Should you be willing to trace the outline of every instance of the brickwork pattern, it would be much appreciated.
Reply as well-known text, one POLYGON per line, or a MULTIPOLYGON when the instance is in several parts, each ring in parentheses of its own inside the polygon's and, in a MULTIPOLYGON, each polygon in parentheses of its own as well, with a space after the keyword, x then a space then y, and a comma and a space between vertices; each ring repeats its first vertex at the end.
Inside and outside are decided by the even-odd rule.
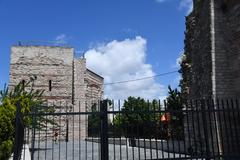
MULTIPOLYGON (((16 85, 23 80, 28 81, 30 77, 35 77, 34 85, 34 89, 44 90, 43 96, 47 101, 49 106, 61 106, 56 110, 59 112, 86 112, 88 107, 89 102, 96 101, 101 99, 103 94, 103 78, 86 68, 86 58, 74 58, 74 49, 69 47, 41 46, 12 46, 11 51, 10 78, 9 82, 10 90, 16 85), (85 83, 89 81, 89 85, 85 83)), ((73 117, 64 116, 60 119, 54 121, 61 121, 60 131, 62 136, 61 139, 66 136, 66 127, 68 122, 70 128, 74 127, 74 133, 69 132, 69 136, 75 136, 77 138, 86 138, 88 134, 87 131, 87 115, 75 116, 75 121, 73 117)), ((54 133, 50 133, 47 137, 51 137, 54 133)))
MULTIPOLYGON (((194 10, 186 19, 185 53, 191 60, 191 71, 189 74, 189 83, 188 81, 189 92, 188 99, 216 98, 238 98, 240 94, 240 44, 240 1, 232 0, 194 0, 194 10)), ((229 127, 232 126, 234 115, 228 115, 225 119, 229 120, 227 125, 223 128, 222 135, 222 148, 219 149, 223 151, 230 147, 226 142, 227 133, 231 129, 233 129, 239 133, 239 125, 236 125, 234 129, 229 127)), ((191 129, 187 131, 187 125, 184 132, 188 133, 199 132, 199 130, 194 128, 194 126, 200 125, 200 128, 203 128, 204 124, 197 124, 194 117, 197 115, 192 115, 189 117, 192 121, 189 127, 191 129)), ((212 114, 209 118, 205 118, 208 124, 207 129, 208 131, 212 130, 214 132, 220 132, 216 125, 211 120, 212 114), (208 127, 213 126, 213 129, 208 127)), ((204 137, 203 130, 199 129, 201 134, 197 136, 197 141, 202 142, 204 137)), ((191 143, 195 140, 190 137, 186 137, 186 140, 190 146, 196 147, 198 146, 191 143)), ((230 141, 235 142, 238 137, 236 134, 235 136, 231 137, 230 141)), ((234 153, 236 148, 233 147, 229 149, 234 153)), ((221 123, 222 119, 218 117, 218 123, 221 123)), ((217 144, 216 140, 213 142, 208 142, 212 144, 217 144)), ((217 107, 213 105, 210 107, 217 107)), ((214 137, 215 140, 218 137, 214 137)))

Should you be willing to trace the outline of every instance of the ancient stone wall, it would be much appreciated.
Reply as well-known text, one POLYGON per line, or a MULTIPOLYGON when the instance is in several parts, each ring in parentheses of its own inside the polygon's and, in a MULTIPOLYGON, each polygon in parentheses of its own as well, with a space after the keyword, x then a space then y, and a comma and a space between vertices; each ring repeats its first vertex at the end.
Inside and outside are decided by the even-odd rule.
POLYGON ((10 76, 9 85, 11 88, 23 80, 28 81, 29 77, 33 76, 37 79, 34 82, 34 88, 44 90, 44 98, 50 101, 56 101, 54 100, 66 102, 70 104, 72 103, 72 72, 73 52, 73 48, 54 47, 38 46, 13 46, 11 49, 11 53, 10 76), (51 90, 50 92, 49 83, 51 83, 51 90))
MULTIPOLYGON (((240 52, 239 48, 240 44, 240 1, 236 1, 230 0, 219 1, 215 0, 214 7, 215 14, 214 18, 215 28, 215 70, 216 76, 215 81, 216 85, 215 90, 217 98, 230 98, 232 99, 239 98, 240 92, 239 82, 240 78, 240 65, 239 60, 240 56, 240 52)), ((223 137, 221 140, 221 151, 233 154, 237 154, 240 146, 235 144, 237 143, 239 138, 240 138, 238 134, 240 130, 240 126, 237 122, 240 120, 238 116, 231 114, 223 114, 219 119, 219 123, 223 121, 224 115, 227 121, 223 127, 222 125, 222 133, 219 128, 219 135, 223 137)), ((228 109, 231 108, 226 102, 224 107, 228 109)), ((222 106, 219 107, 223 108, 222 106)))
MULTIPOLYGON (((227 68, 229 73, 229 80, 228 84, 232 90, 230 96, 239 98, 240 94, 240 44, 240 1, 235 1, 231 0, 233 1, 227 1, 225 5, 226 5, 222 13, 222 15, 220 14, 218 15, 226 17, 226 21, 224 22, 219 21, 219 26, 222 25, 221 31, 222 32, 218 34, 223 36, 223 38, 221 39, 225 40, 221 43, 225 42, 224 50, 226 53, 226 59, 228 62, 229 67, 227 68)), ((221 82, 217 82, 220 83, 221 86, 221 82)), ((218 18, 221 19, 221 17, 218 18)), ((221 64, 218 65, 221 66, 221 64)))
MULTIPOLYGON (((190 64, 190 68, 185 75, 185 87, 189 87, 189 91, 187 96, 188 100, 199 99, 212 99, 216 102, 217 98, 223 99, 228 98, 238 98, 240 94, 240 44, 240 1, 228 0, 194 0, 194 11, 187 17, 186 22, 185 54, 187 57, 190 64)), ((196 133, 196 138, 186 137, 187 144, 193 148, 197 152, 201 142, 203 147, 203 151, 206 151, 206 135, 210 137, 208 142, 210 147, 209 152, 226 152, 227 147, 230 153, 236 153, 238 149, 236 145, 226 143, 228 141, 235 142, 240 137, 235 133, 229 136, 230 130, 234 130, 234 132, 239 132, 239 125, 233 125, 237 117, 233 115, 226 115, 225 126, 222 126, 221 131, 219 127, 224 120, 222 114, 214 120, 214 114, 207 115, 202 113, 189 115, 190 125, 186 126, 185 129, 186 135, 196 133), (196 122, 196 116, 200 116, 200 123, 196 122), (194 126, 199 126, 200 128, 194 128, 194 126), (211 136, 212 133, 217 133, 215 134, 211 136)), ((197 109, 216 108, 216 105, 211 105, 204 104, 197 109)), ((196 109, 197 105, 193 105, 192 109, 196 109)), ((229 106, 224 104, 226 110, 229 106)), ((224 106, 220 105, 221 109, 224 106)))
MULTIPOLYGON (((210 17, 211 15, 210 8, 210 4, 208 0, 198 2, 198 4, 195 0, 194 10, 186 19, 185 44, 185 50, 186 62, 184 70, 184 76, 185 86, 188 90, 187 99, 192 100, 198 99, 202 97, 208 98, 212 96, 212 77, 211 44, 211 21, 210 17)), ((185 138, 187 146, 189 153, 197 154, 201 147, 204 153, 205 148, 201 146, 205 146, 204 139, 203 127, 202 114, 198 115, 196 114, 187 114, 184 119, 185 123, 185 138), (198 117, 199 121, 196 121, 198 117), (188 136, 192 134, 194 136, 188 136), (199 127, 195 127, 198 125, 199 127)), ((196 109, 200 105, 192 105, 190 106, 194 108, 189 108, 190 104, 187 108, 191 109, 196 109)))
POLYGON ((91 106, 95 103, 97 105, 102 98, 103 92, 103 78, 100 76, 91 71, 92 70, 87 69, 86 72, 84 80, 86 87, 86 91, 85 96, 87 100, 87 109, 90 110, 91 110, 91 106))
MULTIPOLYGON (((89 104, 93 101, 101 100, 103 93, 103 78, 86 68, 86 58, 80 58, 78 59, 74 58, 74 49, 66 47, 44 46, 12 46, 11 51, 10 78, 9 82, 10 90, 20 82, 24 80, 26 83, 31 77, 35 77, 34 85, 34 89, 44 90, 43 98, 47 100, 49 106, 58 106, 55 112, 86 112, 89 104)), ((58 131, 60 140, 66 137, 67 125, 71 128, 74 127, 74 131, 69 129, 69 138, 75 137, 76 138, 86 138, 88 134, 87 131, 87 115, 82 114, 74 117, 72 116, 62 116, 54 121, 62 121, 58 131)), ((48 134, 53 135, 53 132, 48 134)), ((43 133, 44 136, 47 133, 43 133)))
MULTIPOLYGON (((226 2, 216 1, 215 0, 213 11, 214 9, 214 30, 215 30, 214 34, 215 38, 213 42, 215 46, 215 79, 213 79, 213 80, 215 84, 215 88, 213 88, 213 92, 215 92, 216 97, 221 98, 233 97, 235 96, 234 89, 234 82, 233 84, 234 78, 232 72, 233 67, 233 63, 232 58, 235 58, 231 50, 232 50, 231 43, 232 37, 231 30, 229 27, 229 20, 227 8, 224 7, 224 6, 226 2)), ((232 22, 233 25, 236 22, 232 22)))
MULTIPOLYGON (((86 59, 82 58, 78 59, 74 59, 74 112, 86 112, 86 99, 85 97, 86 87, 84 84, 84 78, 86 70, 86 59)), ((74 129, 76 137, 77 138, 79 134, 81 134, 81 136, 79 137, 83 138, 87 137, 87 115, 82 115, 75 118, 77 119, 74 123, 74 129), (80 127, 80 133, 78 132, 78 131, 80 127)))
POLYGON ((212 79, 211 74, 212 70, 211 63, 211 42, 210 23, 211 25, 210 18, 210 5, 208 0, 205 0, 195 6, 194 10, 186 19, 186 29, 185 36, 186 34, 185 45, 185 54, 190 60, 191 69, 189 73, 189 80, 188 84, 189 88, 189 99, 196 99, 200 97, 208 97, 212 95, 212 90, 211 92, 212 84, 212 79))
POLYGON ((240 81, 239 47, 240 31, 239 27, 240 23, 240 15, 239 1, 225 0, 203 0, 199 1, 195 0, 194 10, 187 18, 185 48, 185 53, 191 60, 191 70, 189 84, 189 99, 200 98, 213 98, 215 97, 222 98, 236 97, 240 95, 240 81))

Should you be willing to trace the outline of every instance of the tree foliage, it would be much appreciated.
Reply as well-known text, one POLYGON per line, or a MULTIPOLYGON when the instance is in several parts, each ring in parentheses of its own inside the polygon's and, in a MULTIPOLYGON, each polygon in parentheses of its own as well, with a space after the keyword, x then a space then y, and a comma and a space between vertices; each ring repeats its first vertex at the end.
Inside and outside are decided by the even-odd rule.
MULTIPOLYGON (((101 122, 100 115, 98 114, 90 114, 88 117, 88 136, 90 137, 94 137, 99 136, 100 128, 100 120, 101 122)), ((98 111, 97 104, 98 103, 93 103, 95 104, 92 104, 91 108, 91 112, 96 112, 98 111)))
POLYGON ((152 138, 156 136, 156 126, 159 120, 160 114, 156 113, 150 113, 150 111, 156 110, 160 107, 158 101, 154 100, 150 102, 151 101, 146 101, 142 98, 138 97, 139 98, 132 97, 128 97, 128 99, 124 101, 124 103, 122 109, 121 108, 122 113, 121 114, 117 114, 115 118, 114 119, 114 126, 118 132, 119 135, 120 131, 125 137, 129 137, 132 138, 136 137, 143 138, 152 138))
POLYGON ((157 100, 150 101, 146 101, 142 98, 128 97, 128 99, 124 101, 123 107, 121 109, 121 113, 117 114, 114 119, 113 124, 115 129, 115 133, 119 135, 123 135, 129 138, 148 138, 167 139, 171 138, 172 139, 183 139, 183 111, 182 113, 183 105, 183 100, 181 94, 177 89, 173 89, 169 86, 168 96, 166 100, 165 111, 161 106, 157 100), (170 115, 170 119, 166 121, 162 121, 160 117, 170 115))
POLYGON ((26 84, 22 83, 17 84, 12 90, 10 90, 6 87, 5 86, 4 90, 0 91, 0 159, 8 159, 12 152, 14 139, 15 135, 15 129, 16 111, 16 107, 17 103, 20 103, 21 108, 20 109, 23 116, 23 121, 24 127, 31 127, 33 123, 40 124, 36 126, 43 126, 47 123, 49 123, 48 119, 44 117, 38 117, 34 122, 32 116, 28 116, 29 113, 34 112, 36 111, 41 113, 50 112, 54 112, 53 109, 45 107, 41 107, 44 102, 42 98, 43 91, 41 90, 34 90, 33 87, 34 83, 34 79, 32 77, 26 84))
POLYGON ((176 89, 172 89, 169 85, 168 87, 168 96, 166 100, 166 105, 167 109, 170 113, 171 117, 169 129, 171 130, 172 135, 171 135, 172 137, 180 139, 183 138, 183 132, 184 128, 183 121, 183 110, 182 112, 183 106, 183 100, 181 92, 180 92, 176 89))
POLYGON ((16 108, 15 106, 11 104, 9 100, 5 100, 5 101, 0 107, 0 159, 6 159, 11 155, 13 146, 14 136, 14 128, 15 116, 16 108))
MULTIPOLYGON (((100 102, 95 102, 97 103, 93 103, 92 102, 91 107, 90 111, 92 112, 96 112, 91 114, 89 115, 88 116, 88 136, 91 137, 98 137, 100 132, 100 126, 101 122, 100 113, 96 113, 100 111, 100 102)), ((109 99, 106 99, 102 101, 107 101, 107 106, 112 106, 113 102, 109 99)), ((112 125, 110 123, 108 124, 109 130, 111 130, 112 125)))

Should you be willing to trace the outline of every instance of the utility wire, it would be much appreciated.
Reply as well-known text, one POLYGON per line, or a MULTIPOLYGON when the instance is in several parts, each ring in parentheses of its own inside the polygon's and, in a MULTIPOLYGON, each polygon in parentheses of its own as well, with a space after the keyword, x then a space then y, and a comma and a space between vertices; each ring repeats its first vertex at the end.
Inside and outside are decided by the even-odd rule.
POLYGON ((126 83, 138 81, 140 81, 153 78, 158 77, 164 76, 176 73, 180 72, 178 70, 174 70, 176 71, 167 72, 159 74, 153 75, 155 76, 144 77, 136 79, 121 81, 112 82, 110 83, 106 83, 102 84, 103 86, 112 85, 126 83))

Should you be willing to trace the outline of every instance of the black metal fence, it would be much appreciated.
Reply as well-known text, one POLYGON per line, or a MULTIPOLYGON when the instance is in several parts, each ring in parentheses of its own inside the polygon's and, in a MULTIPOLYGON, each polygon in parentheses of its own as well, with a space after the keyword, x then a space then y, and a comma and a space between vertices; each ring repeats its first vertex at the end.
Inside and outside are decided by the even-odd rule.
POLYGON ((14 148, 14 153, 13 160, 17 160, 21 159, 21 155, 24 142, 24 125, 22 119, 23 118, 21 112, 20 103, 17 103, 16 114, 15 131, 16 135, 15 133, 14 148))
MULTIPOLYGON (((37 110, 29 115, 32 119, 32 123, 31 127, 25 128, 24 137, 20 134, 16 133, 18 142, 22 138, 26 143, 23 148, 22 155, 22 159, 26 159, 29 150, 32 159, 99 159, 104 160, 111 159, 115 160, 136 159, 229 159, 240 159, 240 122, 240 109, 238 100, 231 100, 201 100, 191 101, 182 106, 183 109, 172 109, 164 103, 160 103, 160 101, 148 102, 141 102, 133 104, 122 105, 120 101, 116 102, 113 101, 86 102, 71 106, 62 103, 45 106, 55 108, 55 113, 38 113, 37 110)), ((16 150, 20 148, 15 146, 16 150)))

